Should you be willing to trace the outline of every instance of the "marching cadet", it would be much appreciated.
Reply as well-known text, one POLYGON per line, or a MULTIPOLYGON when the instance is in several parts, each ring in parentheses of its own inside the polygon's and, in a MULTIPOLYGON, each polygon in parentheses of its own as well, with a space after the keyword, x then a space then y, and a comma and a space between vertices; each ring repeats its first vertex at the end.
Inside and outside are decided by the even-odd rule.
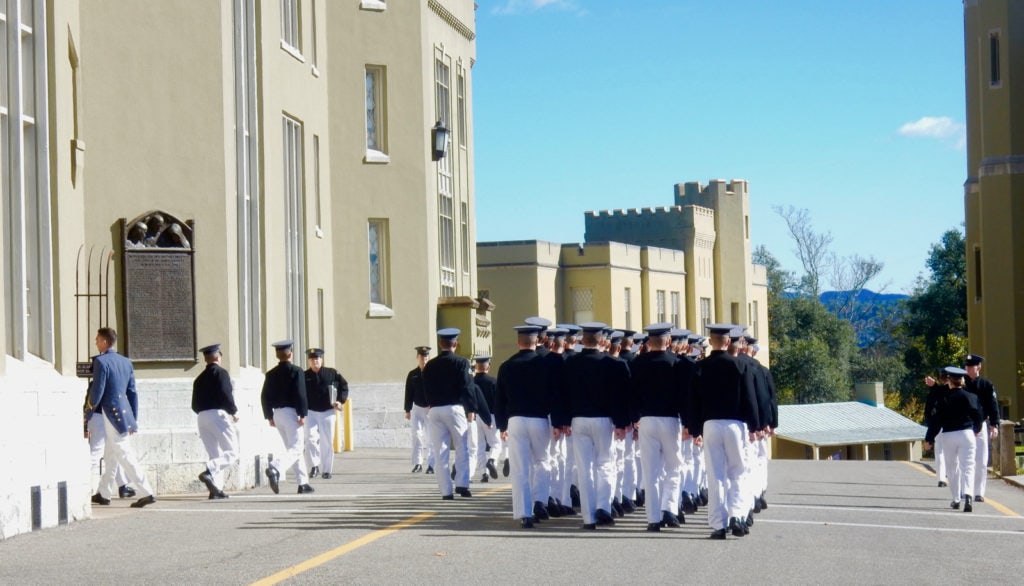
POLYGON ((640 456, 644 472, 644 488, 646 504, 647 531, 659 531, 663 527, 679 527, 683 520, 676 516, 679 506, 681 467, 681 436, 688 382, 681 374, 676 356, 669 351, 671 324, 657 323, 646 326, 649 350, 635 359, 630 370, 631 376, 630 411, 632 420, 639 430, 640 456))
MULTIPOLYGON (((748 492, 752 503, 752 513, 760 513, 762 509, 761 500, 766 488, 767 468, 767 442, 771 432, 772 410, 772 392, 769 387, 767 369, 754 358, 757 339, 747 334, 744 339, 740 356, 754 372, 755 390, 758 407, 758 418, 763 428, 756 430, 755 439, 750 448, 749 459, 750 476, 748 492)), ((753 516, 748 514, 748 524, 753 524, 753 516)))
MULTIPOLYGON (((95 474, 99 473, 105 449, 105 432, 104 417, 101 406, 91 407, 88 401, 88 389, 87 391, 83 408, 85 421, 85 436, 89 441, 91 467, 95 474)), ((129 486, 127 476, 121 466, 115 466, 115 477, 119 498, 129 498, 136 495, 136 491, 129 486)))
POLYGON ((745 444, 753 439, 753 430, 761 428, 757 415, 757 406, 752 372, 735 357, 729 354, 731 324, 712 324, 707 327, 710 332, 711 354, 700 363, 690 410, 693 421, 692 433, 702 436, 708 464, 708 522, 712 529, 711 539, 725 539, 727 527, 736 536, 744 536, 748 531, 744 518, 748 514, 740 482, 745 467, 744 458, 745 444))
POLYGON ((120 467, 144 496, 130 504, 131 508, 140 508, 156 502, 153 489, 135 455, 129 439, 138 430, 137 419, 138 408, 133 365, 129 359, 121 355, 114 349, 117 339, 116 331, 108 326, 97 329, 95 343, 98 353, 92 360, 92 379, 89 386, 86 411, 98 408, 102 411, 105 436, 104 447, 104 460, 108 465, 100 480, 97 491, 92 497, 92 504, 109 505, 115 486, 115 471, 120 467))
POLYGON ((199 474, 199 479, 209 491, 209 499, 223 499, 229 496, 222 491, 225 473, 238 458, 238 439, 237 430, 234 424, 238 422, 237 407, 233 398, 233 387, 228 372, 220 366, 222 355, 219 344, 212 344, 200 349, 206 364, 204 371, 197 376, 194 382, 191 407, 196 414, 199 434, 209 457, 204 471, 199 474))
MULTIPOLYGON (((932 376, 925 376, 924 382, 930 389, 925 403, 924 418, 924 425, 929 428, 933 420, 937 415, 940 400, 948 393, 948 376, 942 371, 937 382, 932 376)), ((935 469, 938 480, 937 487, 948 487, 948 479, 943 448, 943 435, 941 431, 934 437, 933 448, 935 469)))
POLYGON ((978 405, 976 396, 964 388, 964 377, 968 375, 967 370, 949 366, 943 369, 949 378, 947 394, 939 400, 937 413, 928 428, 925 439, 925 447, 929 448, 939 431, 944 435, 944 450, 952 497, 951 508, 959 510, 963 494, 964 512, 972 512, 972 493, 974 488, 976 443, 983 439, 984 419, 978 405))
POLYGON ((427 417, 428 407, 426 401, 422 376, 422 372, 427 362, 431 348, 427 346, 416 346, 417 367, 408 373, 406 380, 404 406, 406 420, 410 421, 412 437, 412 473, 417 473, 423 471, 424 458, 423 451, 427 453, 426 463, 427 465, 426 474, 434 474, 434 454, 428 430, 428 421, 427 417))
MULTIPOLYGON (((759 415, 763 428, 757 443, 758 472, 759 474, 754 507, 756 513, 767 508, 766 495, 768 480, 768 454, 770 438, 774 433, 778 425, 778 410, 777 389, 769 368, 754 359, 753 363, 760 373, 760 379, 767 393, 765 406, 761 404, 762 398, 758 395, 759 407, 759 415)), ((756 338, 747 337, 747 353, 753 360, 759 351, 760 347, 756 338)))
POLYGON ((564 345, 565 348, 564 353, 566 357, 570 356, 576 352, 575 348, 579 341, 579 337, 582 329, 576 324, 558 324, 558 327, 566 329, 568 333, 567 333, 564 345))
MULTIPOLYGON (((616 472, 616 483, 613 491, 612 510, 614 515, 621 517, 628 513, 633 513, 636 509, 633 499, 636 493, 637 483, 637 464, 636 454, 635 427, 631 424, 622 440, 615 440, 614 449, 616 472)), ((624 331, 614 330, 609 335, 608 339, 609 347, 608 354, 612 357, 625 363, 628 370, 630 362, 621 357, 621 350, 626 337, 624 331)), ((626 389, 627 395, 630 389, 626 389)))
POLYGON ((490 478, 497 479, 497 470, 494 459, 501 453, 501 443, 498 432, 493 419, 493 408, 496 396, 496 379, 489 375, 491 360, 491 355, 479 355, 474 358, 475 368, 474 379, 477 408, 477 413, 475 418, 477 443, 475 453, 470 454, 471 458, 475 457, 474 470, 484 470, 480 482, 488 482, 490 478))
POLYGON ((622 330, 623 336, 621 340, 621 345, 619 353, 619 357, 626 361, 627 363, 631 363, 636 356, 634 349, 635 335, 637 333, 632 330, 624 329, 622 330))
POLYGON ((630 374, 625 363, 600 352, 598 348, 602 343, 601 332, 607 325, 591 321, 580 325, 583 331, 583 350, 566 359, 559 382, 561 400, 554 420, 557 426, 570 429, 574 439, 573 445, 578 471, 583 529, 592 530, 598 525, 614 525, 614 520, 610 515, 613 487, 616 477, 612 455, 613 439, 622 439, 631 425, 626 397, 630 374))
POLYGON ((974 354, 969 354, 965 361, 965 369, 967 373, 965 388, 976 396, 978 405, 984 418, 981 433, 977 442, 974 487, 974 501, 983 503, 987 484, 989 449, 989 442, 995 439, 998 435, 1000 417, 996 390, 992 382, 980 375, 981 367, 984 357, 974 354))
POLYGON ((308 414, 305 425, 307 435, 306 444, 307 463, 312 466, 309 474, 312 479, 316 477, 322 472, 323 479, 330 479, 333 474, 335 426, 338 411, 347 400, 349 390, 347 381, 336 369, 322 366, 324 351, 319 348, 309 348, 307 352, 307 362, 309 367, 305 372, 305 383, 308 401, 308 414))
POLYGON ((549 352, 547 345, 548 343, 547 329, 552 325, 552 321, 539 316, 534 316, 523 319, 525 324, 539 327, 537 346, 536 350, 539 355, 543 357, 549 352))
POLYGON ((511 464, 511 476, 513 519, 519 520, 522 528, 532 528, 535 522, 549 517, 541 496, 549 494, 550 462, 547 452, 549 438, 560 435, 558 430, 553 431, 549 419, 552 409, 551 381, 548 360, 537 354, 536 347, 540 326, 522 325, 516 327, 518 352, 503 363, 498 372, 495 411, 497 425, 501 432, 501 437, 508 447, 511 464))
MULTIPOLYGON (((548 450, 551 472, 549 487, 549 495, 546 501, 546 511, 550 517, 571 516, 577 514, 567 503, 571 503, 571 492, 573 467, 567 456, 571 451, 571 438, 564 434, 559 433, 556 438, 553 434, 549 442, 548 450)), ((549 381, 556 381, 566 357, 564 344, 568 330, 560 326, 547 329, 550 353, 543 357, 549 369, 549 381)), ((553 385, 549 392, 556 393, 553 385)))
POLYGON ((471 497, 470 485, 470 465, 467 438, 470 423, 474 421, 475 406, 474 387, 468 360, 454 352, 458 346, 457 338, 461 331, 457 328, 444 328, 437 332, 439 355, 427 362, 422 373, 425 387, 425 396, 429 407, 428 418, 431 439, 437 466, 445 472, 436 475, 440 493, 443 500, 453 500, 452 476, 447 473, 451 448, 455 449, 455 465, 456 472, 454 492, 465 498, 471 497))
POLYGON ((311 493, 315 491, 308 483, 309 479, 303 453, 303 435, 302 430, 308 410, 304 371, 291 362, 293 357, 291 339, 272 343, 279 363, 266 373, 261 393, 261 401, 264 417, 272 427, 276 428, 284 442, 285 452, 284 458, 277 458, 271 461, 265 471, 270 486, 274 493, 279 493, 279 487, 281 472, 291 470, 298 486, 298 494, 311 493))

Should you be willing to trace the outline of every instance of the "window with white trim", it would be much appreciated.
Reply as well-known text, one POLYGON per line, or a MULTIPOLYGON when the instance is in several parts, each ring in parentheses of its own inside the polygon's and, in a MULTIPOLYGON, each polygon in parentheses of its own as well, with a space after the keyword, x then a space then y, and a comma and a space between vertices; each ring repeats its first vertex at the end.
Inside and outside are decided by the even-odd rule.
POLYGON ((702 334, 706 335, 706 328, 711 322, 712 317, 711 304, 711 299, 703 297, 700 300, 700 315, 702 330, 702 334))
POLYGON ((366 162, 377 163, 389 161, 387 143, 386 112, 386 67, 377 65, 366 65, 365 70, 365 97, 366 119, 366 162))
POLYGON ((674 291, 670 293, 670 306, 671 310, 670 317, 671 317, 670 322, 677 328, 681 328, 680 313, 680 293, 674 291))
POLYGON ((630 287, 625 287, 624 292, 625 328, 628 329, 632 329, 632 313, 631 294, 632 292, 630 287))
POLYGON ((999 31, 994 31, 989 33, 990 73, 990 87, 996 88, 1001 86, 1000 43, 1000 36, 999 31))
MULTIPOLYGON (((438 176, 439 246, 441 296, 448 297, 456 295, 455 223, 454 219, 453 164, 453 156, 450 154, 437 162, 438 176)), ((442 58, 435 58, 435 105, 437 119, 447 128, 451 129, 450 114, 450 68, 442 58)))
POLYGON ((301 0, 280 0, 281 24, 281 41, 284 48, 288 49, 301 56, 301 0))
POLYGON ((319 75, 318 64, 318 36, 317 32, 318 20, 317 8, 317 0, 312 0, 310 3, 311 25, 310 29, 311 33, 310 58, 313 75, 319 75))
POLYGON ((234 0, 234 42, 235 122, 237 225, 239 320, 239 361, 242 366, 261 366, 264 346, 262 339, 262 300, 260 206, 259 132, 256 84, 255 0, 234 0))
POLYGON ((374 11, 382 12, 386 10, 386 0, 360 0, 360 9, 374 11))
POLYGON ((570 288, 573 317, 573 323, 577 324, 594 321, 593 298, 593 288, 570 288))
POLYGON ((319 136, 314 133, 313 139, 314 191, 315 219, 315 233, 317 237, 323 237, 323 226, 322 213, 320 160, 320 143, 319 136))
POLYGON ((661 323, 666 322, 666 296, 664 290, 656 290, 656 322, 661 323))
POLYGON ((465 202, 460 202, 460 209, 461 245, 461 267, 464 274, 470 274, 470 242, 468 216, 468 204, 465 202))
POLYGON ((389 284, 388 243, 389 245, 388 219, 369 219, 368 223, 369 281, 371 312, 375 309, 388 309, 391 305, 391 300, 389 284))
POLYGON ((47 105, 46 0, 22 0, 14 3, 0 3, 0 153, 0 193, 3 207, 4 261, 4 309, 7 321, 5 334, 8 352, 19 359, 31 353, 50 362, 54 359, 52 268, 52 229, 50 218, 49 156, 46 148, 49 122, 47 105))
POLYGON ((286 308, 288 336, 293 340, 302 341, 306 340, 304 254, 304 198, 303 171, 304 167, 303 148, 303 127, 301 122, 287 115, 283 115, 283 147, 285 218, 285 230, 286 308))
POLYGON ((457 128, 459 147, 467 147, 467 115, 465 89, 466 91, 465 75, 460 66, 457 75, 457 102, 458 130, 457 128))

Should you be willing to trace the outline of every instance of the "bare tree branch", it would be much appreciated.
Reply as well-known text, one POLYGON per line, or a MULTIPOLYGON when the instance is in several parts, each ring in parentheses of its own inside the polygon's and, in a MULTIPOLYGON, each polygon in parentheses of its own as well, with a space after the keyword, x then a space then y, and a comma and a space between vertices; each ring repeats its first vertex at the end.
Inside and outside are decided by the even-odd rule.
POLYGON ((803 287, 805 293, 816 298, 821 294, 821 288, 822 276, 832 263, 835 257, 829 253, 829 247, 833 240, 831 232, 817 233, 812 227, 807 209, 797 209, 792 206, 785 208, 778 206, 773 206, 773 210, 785 220, 788 229, 796 245, 795 253, 800 261, 804 270, 803 287))

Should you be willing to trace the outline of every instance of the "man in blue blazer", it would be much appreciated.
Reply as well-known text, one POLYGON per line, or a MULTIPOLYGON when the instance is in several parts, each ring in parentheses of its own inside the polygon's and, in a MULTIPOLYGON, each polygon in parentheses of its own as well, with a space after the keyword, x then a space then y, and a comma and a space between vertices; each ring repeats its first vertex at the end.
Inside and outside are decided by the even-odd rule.
POLYGON ((137 460, 128 440, 130 435, 138 432, 137 417, 138 406, 132 362, 114 351, 117 337, 115 330, 108 327, 98 329, 95 343, 99 354, 93 358, 92 371, 93 378, 89 390, 89 406, 102 409, 106 437, 104 457, 106 466, 97 491, 91 499, 94 504, 109 505, 116 488, 114 473, 118 465, 122 467, 129 480, 137 486, 143 497, 131 504, 132 508, 140 508, 155 502, 154 492, 137 460))

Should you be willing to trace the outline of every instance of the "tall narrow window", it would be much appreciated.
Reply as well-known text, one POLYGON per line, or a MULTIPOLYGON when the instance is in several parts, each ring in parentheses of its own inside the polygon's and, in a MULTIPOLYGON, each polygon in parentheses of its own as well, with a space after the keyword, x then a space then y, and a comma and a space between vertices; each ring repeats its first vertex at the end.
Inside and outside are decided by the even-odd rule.
POLYGON ((234 0, 234 32, 235 124, 237 224, 238 237, 239 361, 242 366, 260 366, 262 362, 262 300, 260 206, 259 132, 256 84, 255 0, 234 0))
MULTIPOLYGON (((439 249, 441 296, 449 297, 456 294, 454 201, 453 186, 453 156, 448 155, 437 163, 438 175, 439 249)), ((441 57, 435 60, 435 103, 437 119, 447 128, 451 129, 450 116, 450 68, 441 57)))
POLYGON ((466 91, 465 76, 460 67, 457 77, 457 99, 458 133, 459 145, 466 148, 467 142, 467 118, 465 89, 466 91))
POLYGON ((730 306, 731 323, 735 324, 739 324, 741 322, 740 309, 740 304, 733 302, 730 306))
POLYGON ((388 273, 388 221, 384 219, 369 219, 368 224, 369 278, 369 286, 371 309, 375 306, 379 309, 391 306, 388 273))
POLYGON ((590 322, 594 320, 593 301, 593 290, 590 288, 571 288, 571 297, 573 316, 573 322, 579 324, 579 323, 590 322))
POLYGON ((321 186, 320 183, 321 179, 320 166, 320 143, 319 136, 314 134, 313 137, 314 192, 316 232, 317 236, 323 236, 322 228, 323 226, 322 215, 321 186))
POLYGON ((974 268, 975 298, 975 303, 981 303, 983 295, 982 291, 982 260, 981 249, 979 246, 975 246, 973 251, 974 253, 974 268))
POLYGON ((994 87, 1001 85, 1000 54, 1000 37, 998 32, 991 32, 990 37, 990 85, 994 87))
POLYGON ((317 4, 317 0, 311 0, 309 6, 310 6, 311 22, 311 34, 310 57, 313 74, 319 74, 318 67, 318 33, 317 29, 318 23, 317 4))
POLYGON ((674 291, 670 293, 671 311, 671 317, 670 322, 677 328, 681 327, 680 314, 680 293, 674 291))
POLYGON ((384 66, 367 65, 365 69, 366 143, 367 147, 366 162, 388 162, 388 158, 386 118, 386 70, 384 66))
POLYGON ((700 317, 703 334, 706 334, 706 328, 711 322, 712 317, 711 304, 711 299, 702 297, 700 300, 700 317))
POLYGON ((318 342, 317 347, 321 348, 325 348, 325 328, 326 318, 325 313, 324 290, 321 288, 317 288, 317 293, 318 325, 318 342))
POLYGON ((301 24, 300 20, 301 10, 301 0, 280 0, 281 22, 281 39, 283 48, 288 49, 301 56, 301 24))
POLYGON ((468 206, 466 202, 460 202, 460 209, 461 245, 461 266, 463 273, 468 275, 470 272, 470 243, 468 217, 468 206))
POLYGON ((625 328, 628 329, 632 329, 632 315, 631 292, 631 288, 627 286, 624 290, 624 296, 625 328))
POLYGON ((3 294, 7 325, 5 333, 9 352, 20 359, 31 353, 49 361, 54 359, 52 280, 52 260, 50 208, 49 157, 47 150, 48 125, 46 55, 46 2, 42 0, 23 0, 6 5, 20 8, 10 12, 0 7, 0 124, 0 190, 2 194, 4 251, 4 285, 3 294))
POLYGON ((304 165, 303 148, 303 130, 302 123, 286 115, 283 118, 283 131, 285 218, 285 270, 287 327, 289 336, 295 340, 306 340, 304 251, 304 197, 303 174, 304 165))
POLYGON ((656 290, 656 322, 663 323, 666 321, 666 296, 664 290, 656 290))
POLYGON ((758 301, 754 300, 751 305, 751 331, 753 338, 759 338, 759 306, 758 301))

